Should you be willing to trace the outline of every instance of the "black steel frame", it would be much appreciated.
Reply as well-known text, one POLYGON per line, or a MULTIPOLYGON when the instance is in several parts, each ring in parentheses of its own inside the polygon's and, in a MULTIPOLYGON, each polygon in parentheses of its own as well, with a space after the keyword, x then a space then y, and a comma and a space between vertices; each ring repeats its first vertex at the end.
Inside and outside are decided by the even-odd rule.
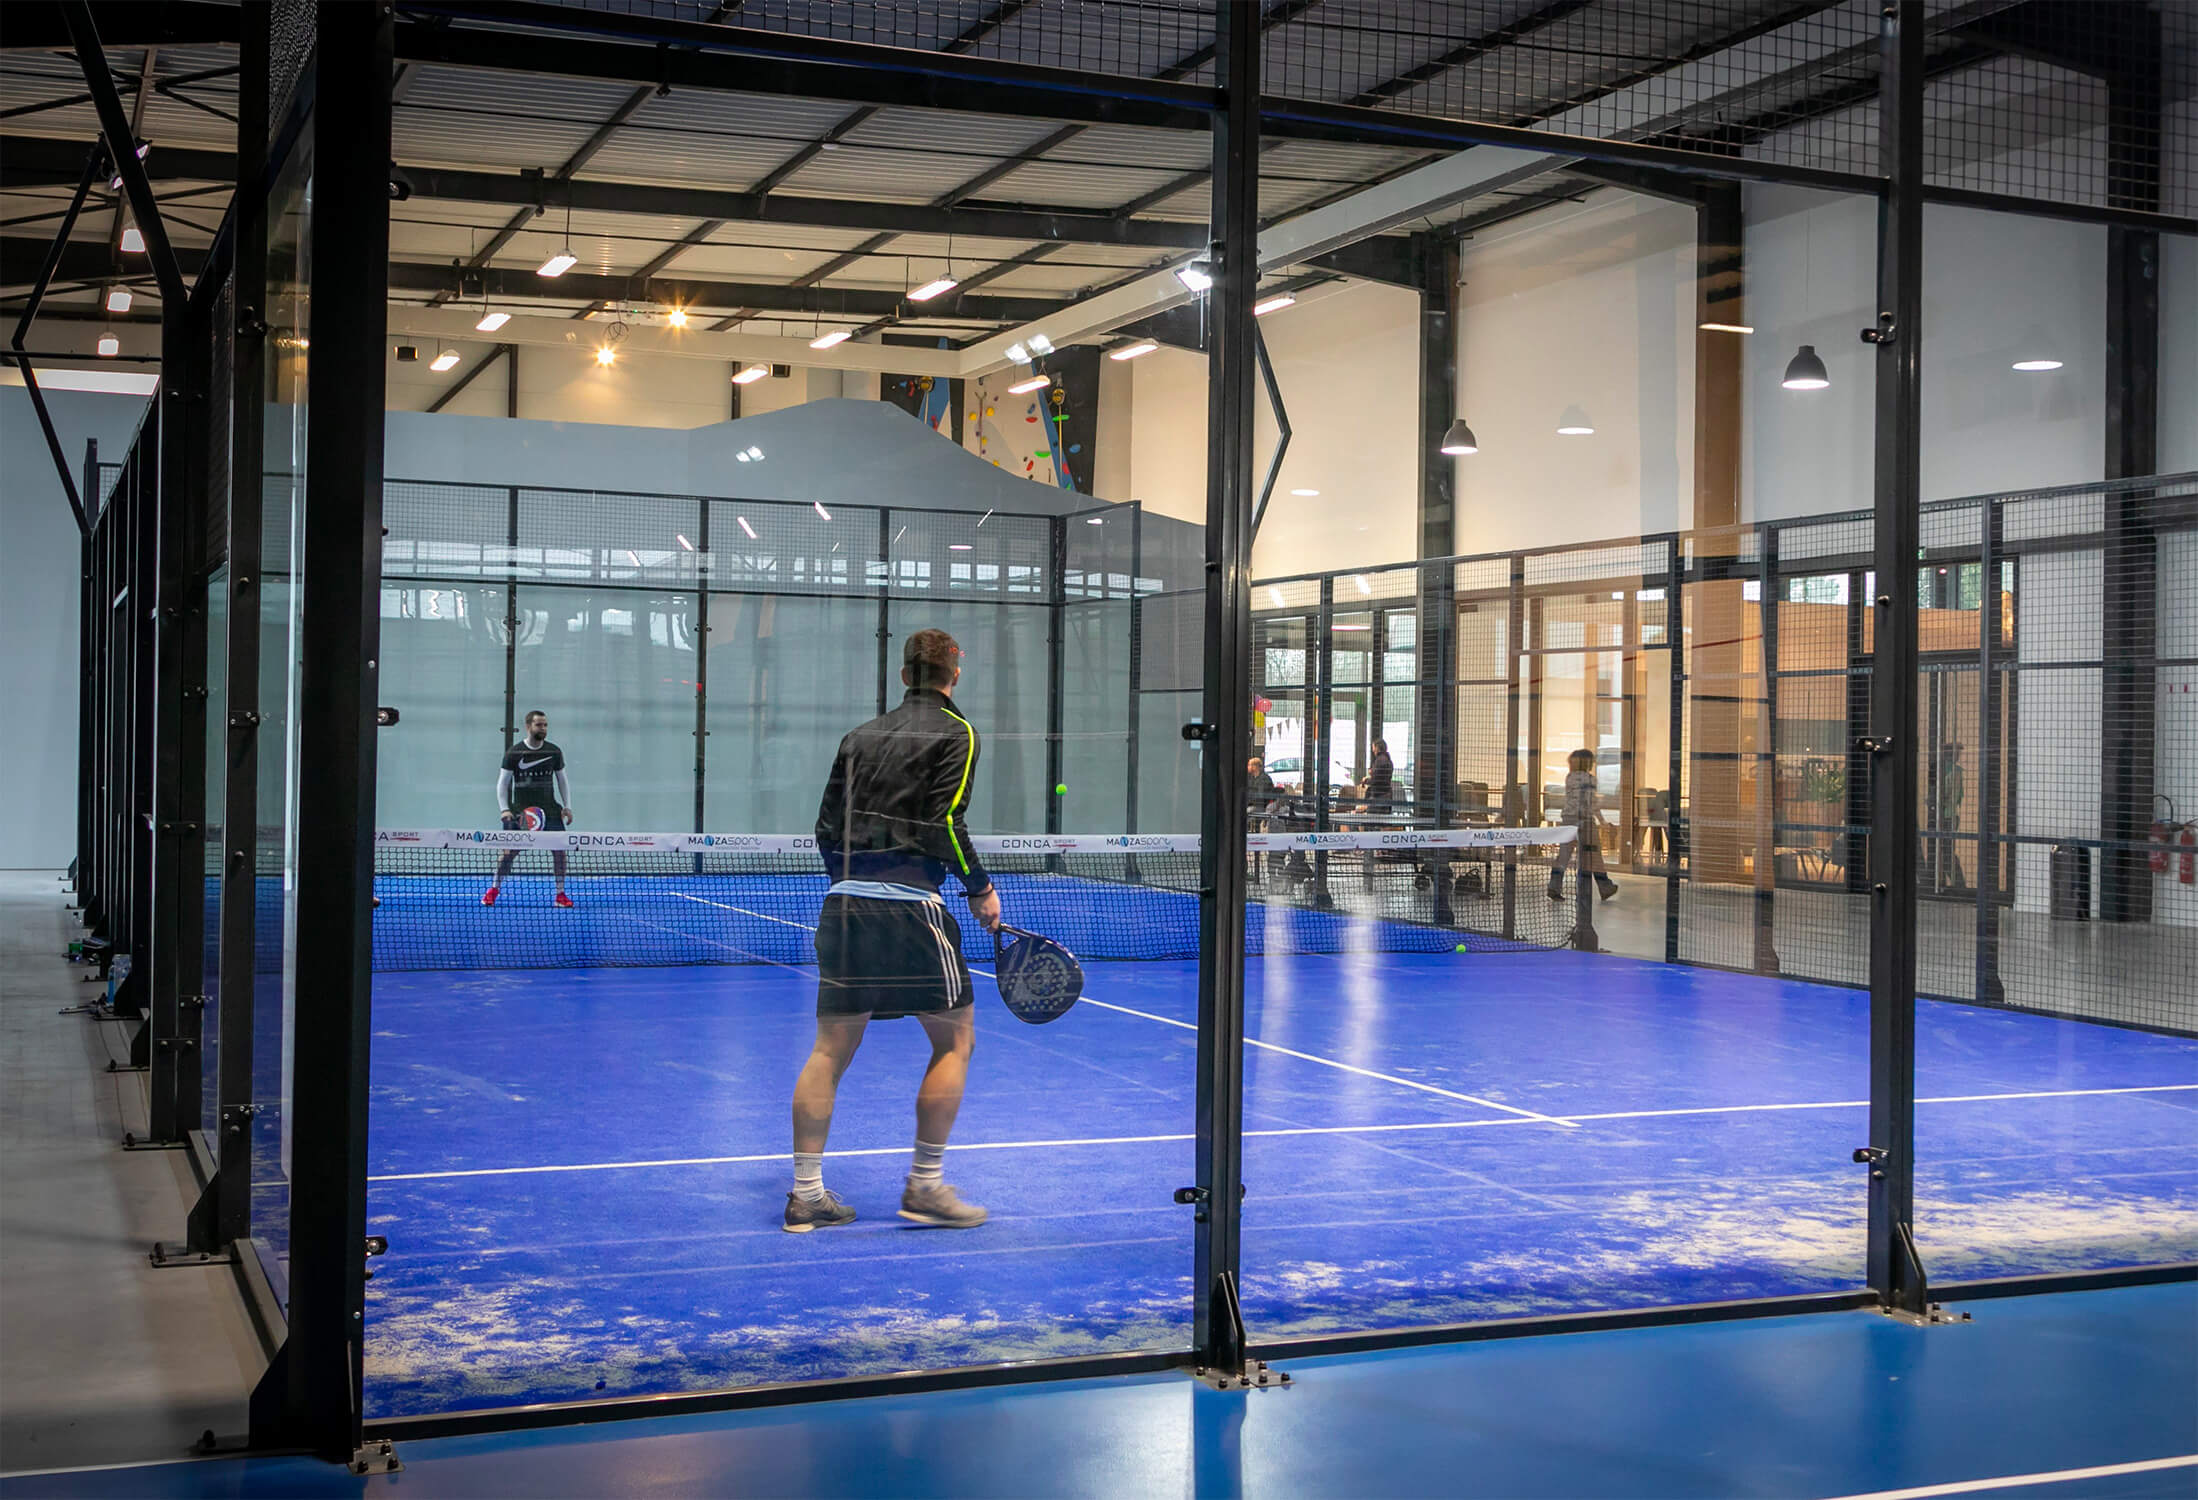
MULTIPOLYGON (((255 1404, 254 1440, 350 1459, 364 1437, 444 1433, 1184 1366, 1235 1375, 1254 1357, 1864 1306, 1920 1315, 1929 1292, 1911 1235, 1913 1184, 1916 618, 1905 578, 1917 555, 1921 205, 1948 200, 2064 217, 2067 207, 1926 188, 1921 173, 1924 7, 1916 0, 1887 5, 1881 41, 1881 173, 1828 173, 1681 151, 1260 97, 1257 14, 1217 0, 1213 86, 1067 75, 1055 70, 549 5, 375 2, 319 8, 319 49, 275 148, 248 86, 237 160, 252 190, 229 229, 235 269, 258 278, 265 258, 265 183, 310 108, 346 122, 323 143, 312 234, 319 314, 311 390, 301 734, 317 745, 303 772, 298 946, 322 955, 316 1004, 298 1014, 297 1072, 321 1081, 295 1104, 291 1296, 282 1348, 255 1404), (1194 1327, 1190 1349, 368 1423, 362 1422, 371 837, 377 635, 391 71, 398 57, 706 88, 742 89, 1212 130, 1209 464, 1203 713, 1184 733, 1205 745, 1195 1182, 1178 1193, 1194 1219, 1194 1327), (1251 536, 1258 157, 1262 136, 1461 148, 1502 143, 1611 165, 1874 194, 1882 204, 1875 551, 1881 585, 1871 690, 1873 943, 1867 1288, 1825 1295, 1493 1322, 1260 1344, 1248 1340, 1237 1305, 1242 1188, 1244 860, 1243 746, 1249 741, 1251 536)), ((154 1037, 181 1038, 186 961, 192 769, 184 756, 156 775, 156 753, 189 742, 194 642, 186 616, 205 561, 178 522, 197 517, 214 414, 200 411, 211 299, 188 296, 141 165, 119 163, 170 308, 164 393, 101 507, 96 462, 86 464, 85 720, 79 892, 88 918, 152 967, 131 972, 156 1005, 154 1037)), ((258 631, 230 628, 224 641, 229 689, 221 990, 250 993, 258 631)), ((257 620, 260 342, 266 329, 240 306, 228 509, 229 621, 257 620)), ((224 1005, 216 1244, 249 1231, 250 1008, 224 1005)), ((1983 1296, 2194 1277, 2195 1265, 1946 1285, 1937 1294, 1983 1296)), ((2122 286, 2142 277, 2143 234, 2187 227, 2138 200, 2084 216, 2118 225, 2122 286)), ((1678 787, 1679 633, 1689 567, 1674 536, 1666 585, 1674 690, 1673 786, 1678 787)), ((2129 330, 2117 401, 2143 384, 2142 306, 2122 295, 2115 327, 2129 330)), ((1527 617, 1541 605, 1512 556, 1506 653, 1517 672, 1527 617)), ((1983 677, 1995 680, 1997 531, 1986 533, 1983 677)), ((268 75, 268 10, 244 7, 245 72, 268 75)), ((1423 477, 1422 559, 1435 550, 1448 495, 1433 471, 1423 477)), ((1455 665, 1437 670, 1433 713, 1451 741, 1455 665)), ((120 99, 102 67, 90 86, 110 137, 118 128, 120 99)), ((88 7, 63 8, 88 64, 97 60, 88 7)), ((1429 363, 1423 427, 1445 412, 1443 368, 1429 363)), ((1516 759, 1521 695, 1514 674, 1505 755, 1516 759)), ((2129 455, 2145 446, 2126 409, 2115 439, 2129 455)), ((188 1101, 172 1078, 166 1108, 180 1119, 188 1101)), ((1980 941, 1993 902, 1979 889, 1980 941)), ((1431 253, 1418 278, 1433 293, 1431 253)))

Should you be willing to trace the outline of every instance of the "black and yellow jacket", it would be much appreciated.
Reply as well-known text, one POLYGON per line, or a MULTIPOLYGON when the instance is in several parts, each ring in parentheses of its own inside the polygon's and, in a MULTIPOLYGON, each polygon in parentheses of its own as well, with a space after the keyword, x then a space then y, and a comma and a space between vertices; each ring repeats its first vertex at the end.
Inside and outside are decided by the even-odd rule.
POLYGON ((953 873, 970 896, 982 895, 991 884, 969 836, 966 815, 980 753, 979 734, 941 691, 911 687, 898 708, 851 731, 840 743, 818 814, 815 835, 831 879, 885 882, 937 891, 944 874, 953 873))

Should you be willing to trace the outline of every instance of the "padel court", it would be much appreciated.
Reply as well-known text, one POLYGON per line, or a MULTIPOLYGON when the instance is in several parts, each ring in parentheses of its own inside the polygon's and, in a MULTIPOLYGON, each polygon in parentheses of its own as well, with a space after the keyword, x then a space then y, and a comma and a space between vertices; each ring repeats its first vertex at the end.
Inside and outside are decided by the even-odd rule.
MULTIPOLYGON (((1196 963, 1177 959, 1090 961, 1083 1003, 1050 1027, 1017 1024, 980 971, 977 1050, 945 1172, 992 1220, 977 1231, 921 1230, 894 1217, 926 1049, 913 1023, 876 1023, 842 1085, 825 1180, 862 1215, 851 1227, 785 1235, 788 1093, 813 1036, 814 970, 780 954, 731 966, 384 971, 375 975, 369 1230, 391 1242, 368 1289, 366 1360, 370 1417, 1188 1345, 1193 1215, 1171 1195, 1192 1180, 1196 963)), ((1857 1288, 1863 1281, 1867 1103, 1866 992, 1475 938, 1464 952, 1270 952, 1248 958, 1244 1315, 1253 1339, 1857 1288)), ((1935 1277, 1948 1280, 2198 1259, 2198 1040, 1925 1000, 1918 1014, 1918 1235, 1935 1277)), ((608 953, 634 941, 635 907, 576 877, 577 908, 551 909, 547 873, 523 871, 489 912, 457 877, 382 880, 377 940, 396 943, 416 902, 481 950, 524 956, 547 930, 608 953)), ((717 914, 726 943, 751 946, 762 928, 804 938, 791 903, 717 914)), ((1372 947, 1406 924, 1363 920, 1372 947)))

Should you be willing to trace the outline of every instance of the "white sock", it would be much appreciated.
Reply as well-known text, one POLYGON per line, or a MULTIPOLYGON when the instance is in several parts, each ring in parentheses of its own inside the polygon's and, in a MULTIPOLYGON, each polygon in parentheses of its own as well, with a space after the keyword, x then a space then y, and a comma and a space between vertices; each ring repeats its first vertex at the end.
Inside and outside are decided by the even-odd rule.
POLYGON ((793 1156, 794 1170, 794 1196, 807 1204, 822 1201, 824 1194, 822 1175, 823 1152, 810 1153, 794 1152, 793 1156))
POLYGON ((946 1145, 925 1142, 919 1139, 915 1142, 912 1165, 909 1175, 910 1182, 920 1185, 936 1184, 943 1181, 943 1158, 946 1145))

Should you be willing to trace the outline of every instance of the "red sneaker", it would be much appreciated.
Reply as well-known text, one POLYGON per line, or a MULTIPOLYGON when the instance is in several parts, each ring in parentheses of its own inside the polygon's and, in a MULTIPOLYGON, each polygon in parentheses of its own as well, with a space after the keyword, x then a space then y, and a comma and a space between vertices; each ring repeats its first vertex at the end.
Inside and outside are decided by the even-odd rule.
POLYGON ((492 906, 496 903, 499 893, 499 887, 491 886, 484 893, 481 899, 484 906, 492 906))
POLYGON ((572 908, 575 904, 567 893, 560 891, 554 897, 554 905, 564 908, 572 908))

